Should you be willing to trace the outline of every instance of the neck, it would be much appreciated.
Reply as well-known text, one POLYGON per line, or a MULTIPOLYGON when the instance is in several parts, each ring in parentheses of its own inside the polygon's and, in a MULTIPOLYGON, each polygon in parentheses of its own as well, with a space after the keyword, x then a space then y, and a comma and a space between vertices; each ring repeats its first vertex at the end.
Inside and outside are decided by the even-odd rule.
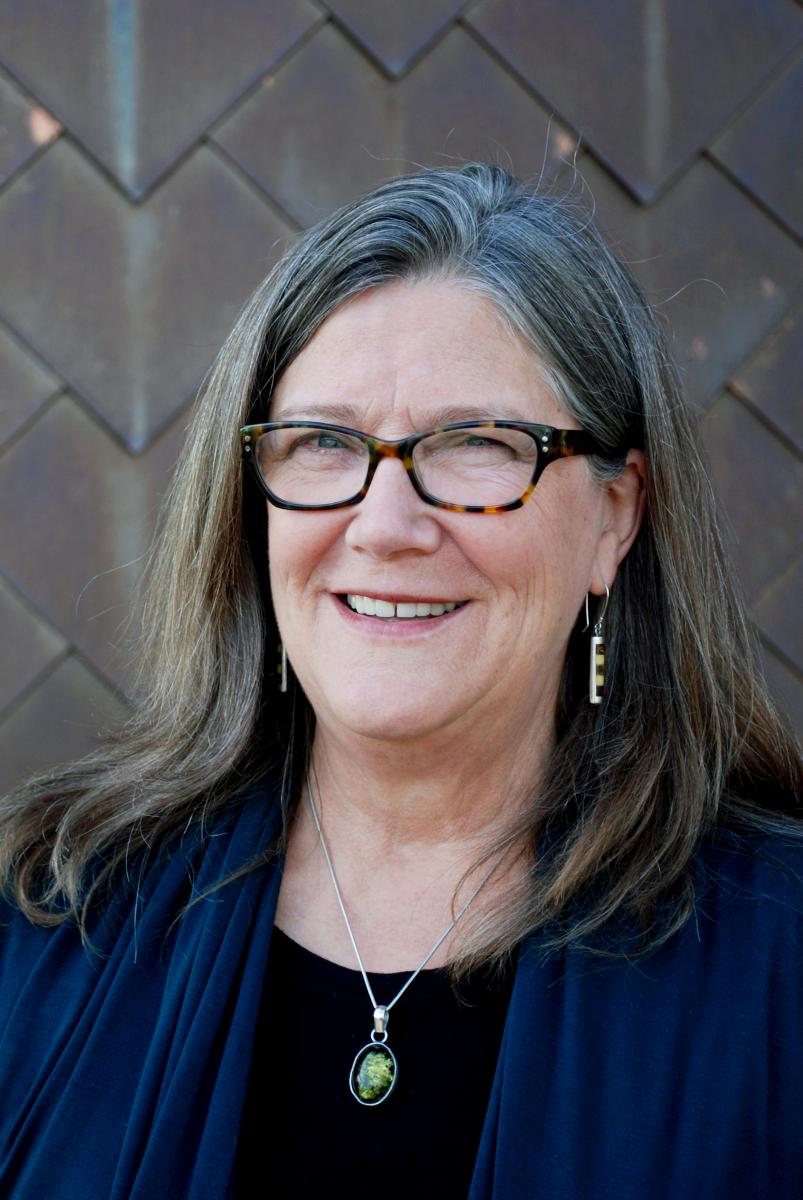
MULTIPOLYGON (((505 740, 491 728, 484 739, 460 737, 451 748, 446 737, 391 743, 339 735, 319 721, 312 752, 310 776, 315 805, 355 934, 368 970, 388 971, 413 969, 494 863, 482 856, 505 841, 530 801, 552 746, 551 724, 544 721, 507 729, 505 740)), ((354 957, 325 865, 313 819, 305 799, 297 808, 291 831, 276 919, 282 929, 310 950, 345 965, 354 965, 354 957)), ((498 854, 498 867, 470 907, 474 915, 493 902, 495 894, 517 887, 528 862, 512 848, 498 854)), ((463 920, 432 961, 432 967, 446 962, 466 924, 463 920)))
POLYGON ((485 737, 450 739, 446 736, 398 742, 379 741, 318 726, 311 759, 311 780, 324 825, 334 839, 342 827, 351 843, 368 839, 376 852, 389 853, 409 845, 419 851, 426 847, 471 845, 476 849, 496 840, 516 821, 542 775, 554 738, 551 722, 529 720, 499 736, 500 730, 489 729, 485 737))

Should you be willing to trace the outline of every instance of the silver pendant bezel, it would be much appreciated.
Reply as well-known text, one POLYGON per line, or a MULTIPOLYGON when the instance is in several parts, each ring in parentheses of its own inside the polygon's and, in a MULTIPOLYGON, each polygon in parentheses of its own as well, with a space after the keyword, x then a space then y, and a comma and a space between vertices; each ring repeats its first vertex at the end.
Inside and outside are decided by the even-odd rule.
POLYGON ((383 1041, 371 1040, 356 1053, 349 1074, 349 1087, 352 1095, 359 1104, 366 1107, 377 1107, 386 1101, 395 1089, 398 1078, 398 1062, 392 1049, 383 1041), (394 1070, 393 1079, 387 1091, 378 1099, 370 1101, 362 1099, 355 1090, 354 1079, 357 1063, 366 1052, 381 1050, 391 1057, 394 1070))

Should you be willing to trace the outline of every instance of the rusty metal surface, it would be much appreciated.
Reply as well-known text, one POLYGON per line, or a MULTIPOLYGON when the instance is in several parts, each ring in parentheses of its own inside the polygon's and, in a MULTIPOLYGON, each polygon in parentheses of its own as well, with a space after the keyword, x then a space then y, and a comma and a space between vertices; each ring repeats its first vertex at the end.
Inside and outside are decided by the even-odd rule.
POLYGON ((582 169, 586 189, 591 193, 598 223, 640 280, 651 303, 669 320, 674 336, 674 355, 683 375, 688 398, 700 408, 705 407, 744 358, 745 347, 757 345, 780 322, 797 295, 803 275, 803 252, 800 245, 726 180, 708 160, 699 157, 671 190, 649 207, 633 205, 612 179, 594 163, 584 163, 582 169))
POLYGON ((336 26, 328 25, 299 50, 276 77, 271 76, 214 135, 216 143, 294 220, 305 227, 357 194, 418 163, 440 165, 477 158, 500 162, 526 176, 544 168, 544 180, 552 178, 577 144, 557 119, 550 122, 548 113, 459 26, 453 27, 401 81, 388 81, 336 26))
POLYGON ((44 146, 50 143, 62 129, 56 120, 18 87, 12 84, 6 75, 0 70, 0 186, 12 176, 44 146))
POLYGON ((803 729, 803 647, 799 617, 802 575, 801 230, 803 226, 799 101, 803 52, 803 9, 792 0, 573 1, 479 0, 275 0, 165 0, 162 4, 30 3, 0 5, 0 786, 90 746, 95 730, 120 718, 133 677, 121 636, 138 570, 183 432, 188 402, 246 296, 294 232, 367 187, 402 170, 483 157, 593 200, 599 220, 668 322, 690 396, 702 415, 702 433, 772 685, 798 728, 803 729))
POLYGON ((26 5, 0 4, 0 60, 60 121, 131 197, 142 195, 204 135, 209 125, 285 54, 320 19, 317 7, 305 0, 165 0, 130 3, 84 0, 79 4, 55 3, 51 0, 26 0, 26 5))
POLYGON ((734 397, 726 391, 720 395, 702 422, 702 434, 712 476, 726 515, 737 565, 748 601, 759 602, 765 591, 803 548, 803 522, 799 519, 803 497, 803 462, 793 454, 734 397))
POLYGON ((122 197, 66 138, 61 139, 0 197, 0 232, 3 287, 0 296, 0 317, 135 451, 141 450, 193 392, 208 363, 234 321, 242 297, 264 276, 276 255, 276 246, 290 231, 235 172, 206 147, 199 147, 157 191, 135 207, 122 197))
POLYGON ((0 791, 5 792, 33 769, 46 769, 89 751, 96 742, 99 731, 112 729, 125 718, 126 708, 120 697, 75 653, 58 661, 37 687, 29 689, 8 712, 0 729, 0 791))
POLYGON ((41 361, 32 355, 16 337, 12 336, 8 328, 0 323, 0 447, 34 415, 46 400, 60 389, 61 385, 58 377, 48 370, 41 361))
POLYGON ((611 0, 607 2, 552 0, 485 0, 472 9, 467 19, 548 104, 555 108, 631 192, 643 202, 651 202, 729 120, 765 78, 802 39, 801 14, 793 0, 647 0, 611 0))
POLYGON ((409 69, 411 63, 429 49, 436 36, 445 30, 466 5, 466 0, 407 0, 403 3, 378 3, 374 0, 328 0, 327 8, 345 29, 390 77, 399 76, 409 69))
POLYGON ((110 437, 71 395, 58 397, 31 429, 6 447, 0 469, 0 540, 4 578, 25 598, 111 681, 123 687, 127 676, 125 652, 120 650, 121 632, 143 554, 146 550, 169 471, 175 462, 184 422, 180 419, 135 459, 110 437))
POLYGON ((803 236, 803 156, 801 152, 801 128, 803 124, 803 51, 798 51, 780 71, 775 73, 764 90, 723 133, 712 146, 712 154, 722 164, 778 217, 799 237, 803 236))
POLYGON ((803 397, 801 385, 803 378, 803 306, 798 306, 789 313, 759 348, 755 354, 740 366, 730 382, 731 390, 750 405, 787 438, 793 448, 803 447, 803 397))

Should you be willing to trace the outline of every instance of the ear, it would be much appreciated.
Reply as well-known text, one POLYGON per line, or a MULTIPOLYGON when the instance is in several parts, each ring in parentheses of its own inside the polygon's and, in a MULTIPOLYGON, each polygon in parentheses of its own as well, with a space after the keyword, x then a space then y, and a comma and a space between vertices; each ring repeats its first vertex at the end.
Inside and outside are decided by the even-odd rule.
POLYGON ((645 503, 646 464, 643 451, 633 449, 628 452, 623 471, 617 478, 603 485, 605 496, 605 513, 596 558, 587 590, 598 595, 604 594, 607 586, 612 587, 619 565, 634 542, 642 521, 645 503))

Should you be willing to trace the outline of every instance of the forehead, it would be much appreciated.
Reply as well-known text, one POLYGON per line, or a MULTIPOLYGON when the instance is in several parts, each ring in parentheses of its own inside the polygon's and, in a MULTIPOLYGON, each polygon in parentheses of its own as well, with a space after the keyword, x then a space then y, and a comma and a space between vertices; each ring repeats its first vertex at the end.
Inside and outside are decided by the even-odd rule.
POLYGON ((304 417, 334 420, 363 427, 369 418, 407 417, 416 428, 478 415, 556 423, 565 416, 550 387, 538 356, 519 334, 512 330, 489 298, 456 281, 429 280, 416 282, 400 281, 371 290, 343 304, 319 328, 311 340, 284 373, 275 390, 271 406, 271 420, 304 417))

